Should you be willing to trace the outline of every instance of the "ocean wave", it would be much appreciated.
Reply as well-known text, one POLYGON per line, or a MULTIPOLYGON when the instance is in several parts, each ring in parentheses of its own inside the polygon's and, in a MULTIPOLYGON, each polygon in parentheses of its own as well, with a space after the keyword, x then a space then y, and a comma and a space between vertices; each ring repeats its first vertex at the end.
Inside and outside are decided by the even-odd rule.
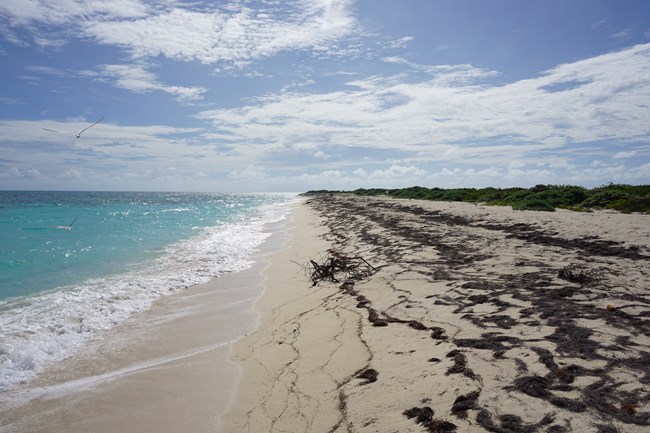
POLYGON ((268 225, 284 220, 289 213, 291 200, 287 199, 282 202, 258 207, 254 213, 240 216, 236 221, 195 230, 192 237, 169 245, 156 257, 143 263, 133 264, 127 272, 87 280, 82 283, 27 297, 4 300, 0 302, 0 329, 2 333, 0 344, 0 391, 5 391, 32 379, 46 367, 75 353, 92 337, 123 322, 134 314, 148 309, 155 300, 197 284, 204 283, 224 273, 241 271, 251 266, 254 254, 269 235, 268 225))

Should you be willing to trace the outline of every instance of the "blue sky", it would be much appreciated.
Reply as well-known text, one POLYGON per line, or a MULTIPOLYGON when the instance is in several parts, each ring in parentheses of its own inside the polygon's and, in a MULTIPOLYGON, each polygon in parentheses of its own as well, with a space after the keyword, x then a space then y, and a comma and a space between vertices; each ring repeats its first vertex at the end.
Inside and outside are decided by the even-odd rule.
POLYGON ((0 0, 0 189, 240 191, 295 191, 373 187, 437 186, 441 187, 528 186, 543 183, 596 186, 608 183, 650 184, 650 2, 645 0, 225 0, 221 1, 127 0, 0 0), (78 138, 42 129, 79 131, 103 116, 104 120, 78 138))

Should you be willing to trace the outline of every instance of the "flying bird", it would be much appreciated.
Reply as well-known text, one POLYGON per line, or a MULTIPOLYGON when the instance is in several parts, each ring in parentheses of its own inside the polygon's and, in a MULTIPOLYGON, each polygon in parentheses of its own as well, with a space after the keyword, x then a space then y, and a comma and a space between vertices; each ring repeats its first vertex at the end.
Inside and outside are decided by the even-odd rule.
POLYGON ((72 230, 72 227, 74 223, 75 223, 78 218, 77 216, 72 222, 72 223, 67 226, 56 226, 57 229, 61 229, 68 230, 68 231, 72 230))
POLYGON ((75 135, 76 138, 80 138, 81 134, 93 126, 101 122, 104 118, 104 116, 89 126, 83 129, 79 132, 77 133, 66 131, 59 130, 55 130, 44 128, 41 129, 45 130, 51 132, 53 132, 71 134, 75 135))

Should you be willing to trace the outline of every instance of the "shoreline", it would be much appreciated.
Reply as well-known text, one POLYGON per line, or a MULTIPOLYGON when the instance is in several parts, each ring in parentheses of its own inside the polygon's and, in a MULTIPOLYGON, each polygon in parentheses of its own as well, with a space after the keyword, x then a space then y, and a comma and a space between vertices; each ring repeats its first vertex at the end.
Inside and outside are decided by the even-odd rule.
POLYGON ((324 194, 309 197, 297 218, 287 249, 271 259, 264 295, 255 304, 262 318, 257 329, 234 344, 231 356, 243 369, 233 401, 223 418, 224 431, 231 432, 464 432, 642 432, 650 425, 650 306, 650 228, 648 216, 600 212, 589 214, 567 212, 543 213, 461 203, 415 201, 324 194), (326 259, 329 248, 344 257, 363 257, 376 271, 358 280, 319 283, 312 288, 308 275, 292 275, 283 263, 326 259))
POLYGON ((228 358, 230 344, 257 327, 257 317, 251 306, 262 293, 263 271, 269 264, 265 257, 286 246, 286 229, 291 217, 268 227, 269 236, 251 258, 253 266, 240 272, 226 273, 206 283, 193 286, 156 301, 149 310, 137 314, 125 322, 93 339, 83 351, 49 368, 33 381, 6 394, 6 399, 0 406, 0 432, 122 432, 156 431, 161 432, 195 431, 202 432, 218 431, 219 419, 231 400, 239 370, 228 358))
POLYGON ((85 355, 51 370, 32 387, 32 400, 20 407, 0 406, 0 432, 207 432, 240 433, 274 432, 381 433, 463 432, 640 433, 650 425, 650 230, 648 216, 611 213, 532 212, 469 204, 357 197, 346 195, 312 195, 292 207, 291 219, 270 229, 273 234, 256 254, 253 268, 226 275, 156 302, 155 307, 114 331, 115 339, 104 339, 85 355), (346 282, 346 274, 337 274, 338 281, 310 281, 309 260, 322 263, 334 256, 342 260, 360 257, 371 266, 346 282), (571 281, 571 276, 594 276, 592 282, 571 281))
POLYGON ((325 253, 330 244, 320 237, 326 233, 320 220, 310 208, 303 203, 294 209, 293 220, 287 231, 288 237, 287 247, 266 258, 271 262, 265 273, 264 292, 254 305, 260 319, 259 324, 253 332, 233 344, 230 357, 242 370, 232 402, 222 419, 222 432, 261 431, 321 431, 322 427, 336 421, 338 401, 337 393, 332 394, 332 388, 336 386, 335 375, 354 373, 354 362, 350 362, 350 357, 359 357, 359 351, 363 348, 353 343, 357 338, 356 329, 347 330, 341 335, 336 335, 337 328, 332 329, 330 319, 341 318, 339 312, 322 311, 323 303, 327 301, 330 291, 310 287, 308 276, 301 266, 309 260, 325 253), (307 335, 309 340, 307 350, 313 352, 315 362, 319 362, 323 353, 327 354, 331 368, 336 372, 331 375, 308 363, 306 371, 293 371, 284 367, 295 365, 296 355, 303 350, 295 345, 307 335), (303 414, 292 411, 288 405, 293 398, 299 398, 302 412, 318 413, 325 420, 322 424, 305 423, 301 421, 303 414), (270 414, 282 409, 286 402, 289 412, 286 417, 298 416, 286 425, 280 423, 270 414), (343 339, 354 344, 352 348, 336 355, 338 343, 329 348, 326 339, 343 339), (300 389, 301 397, 294 395, 297 390, 293 381, 298 379, 310 382, 300 389), (273 405, 271 412, 266 411, 273 405), (300 321, 293 320, 300 316, 300 321))

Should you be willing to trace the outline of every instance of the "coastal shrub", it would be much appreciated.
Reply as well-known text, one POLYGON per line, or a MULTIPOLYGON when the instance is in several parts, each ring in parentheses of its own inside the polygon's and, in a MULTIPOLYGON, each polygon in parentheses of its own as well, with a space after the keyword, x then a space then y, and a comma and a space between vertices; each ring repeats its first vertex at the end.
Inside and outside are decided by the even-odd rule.
POLYGON ((608 208, 612 209, 617 210, 623 213, 631 213, 635 212, 646 213, 650 213, 650 195, 643 197, 628 197, 613 201, 609 203, 608 208))
POLYGON ((477 202, 483 203, 487 203, 496 201, 500 200, 504 197, 505 193, 501 189, 493 188, 484 188, 477 191, 477 202))
POLYGON ((354 194, 371 196, 386 195, 397 198, 442 201, 458 201, 476 203, 484 203, 488 205, 510 206, 518 210, 529 210, 552 211, 557 208, 567 209, 577 211, 590 211, 594 209, 612 209, 625 213, 637 212, 650 213, 650 185, 636 185, 610 184, 591 189, 570 185, 549 185, 539 184, 529 188, 514 187, 506 188, 455 188, 445 189, 437 187, 430 188, 419 186, 397 189, 373 188, 367 189, 361 188, 353 191, 354 194))
POLYGON ((430 199, 430 189, 418 186, 414 186, 412 187, 406 188, 393 191, 391 195, 397 198, 418 199, 430 199))
POLYGON ((465 188, 458 188, 460 189, 455 189, 449 190, 448 194, 443 194, 447 201, 456 201, 475 202, 477 195, 475 189, 465 188))
POLYGON ((538 197, 546 201, 553 206, 565 208, 577 205, 583 202, 587 197, 586 189, 580 187, 570 186, 559 186, 550 188, 538 194, 538 197))
POLYGON ((368 189, 360 188, 352 192, 356 195, 363 196, 373 196, 390 195, 391 190, 390 189, 382 188, 372 188, 368 189))
POLYGON ((583 202, 588 196, 588 191, 586 188, 577 186, 565 186, 567 193, 570 197, 571 204, 574 205, 583 202))
POLYGON ((512 204, 511 205, 514 210, 525 210, 544 211, 548 211, 552 212, 555 211, 555 207, 548 202, 542 199, 533 197, 528 197, 525 199, 512 204))
POLYGON ((637 212, 650 213, 650 185, 641 185, 637 186, 616 184, 608 184, 594 189, 587 199, 583 201, 582 206, 587 208, 613 209, 626 213, 637 212))

